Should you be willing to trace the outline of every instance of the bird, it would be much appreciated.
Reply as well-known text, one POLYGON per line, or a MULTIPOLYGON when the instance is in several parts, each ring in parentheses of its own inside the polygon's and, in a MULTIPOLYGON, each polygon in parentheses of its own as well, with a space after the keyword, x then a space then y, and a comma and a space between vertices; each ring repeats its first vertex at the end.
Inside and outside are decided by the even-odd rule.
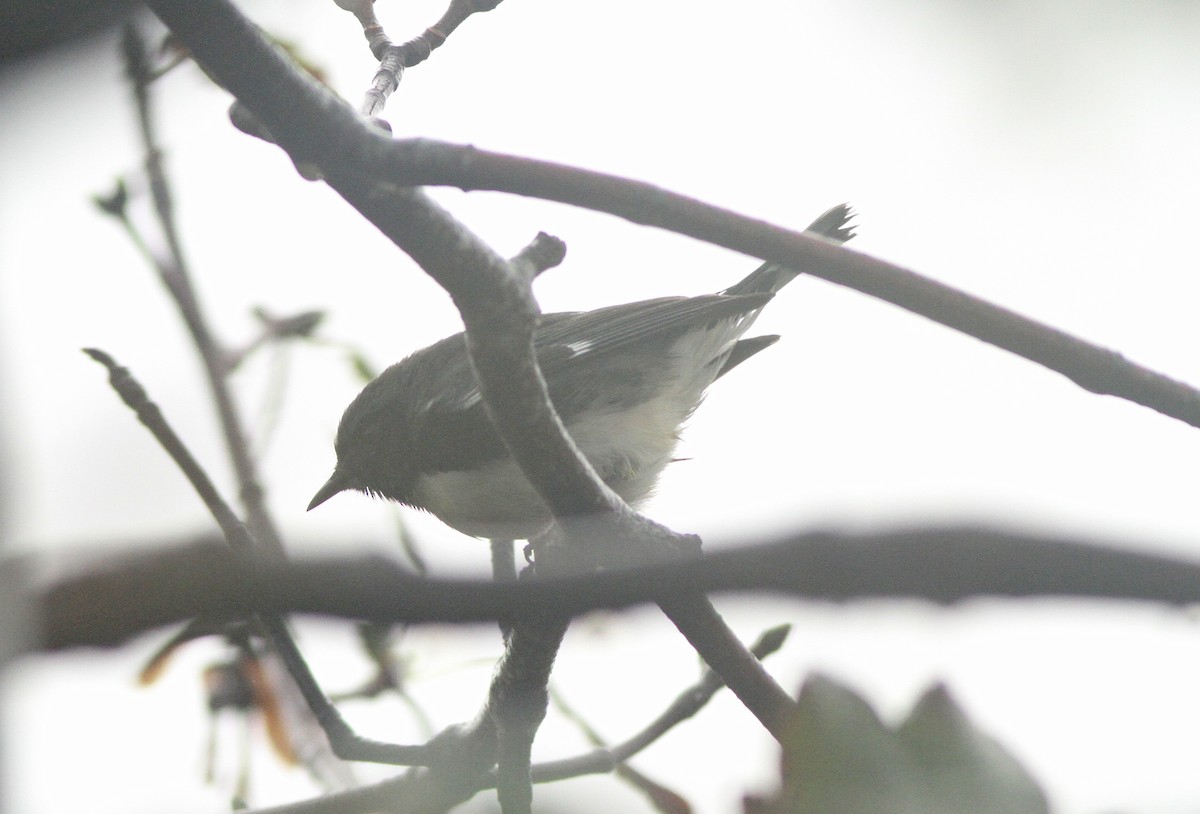
MULTIPOLYGON (((534 350, 552 402, 568 433, 600 478, 634 508, 651 496, 660 475, 670 462, 682 427, 702 401, 708 386, 779 339, 777 335, 742 338, 764 307, 799 271, 767 261, 738 283, 718 293, 692 297, 664 297, 582 311, 542 314, 534 331, 534 350)), ((490 539, 532 539, 553 522, 548 508, 512 458, 491 422, 471 368, 464 333, 460 332, 415 352, 382 372, 347 406, 337 430, 335 471, 309 502, 310 511, 342 491, 357 491, 426 511, 466 535, 490 539)), ((842 244, 854 236, 853 211, 845 203, 828 210, 806 230, 842 244)))

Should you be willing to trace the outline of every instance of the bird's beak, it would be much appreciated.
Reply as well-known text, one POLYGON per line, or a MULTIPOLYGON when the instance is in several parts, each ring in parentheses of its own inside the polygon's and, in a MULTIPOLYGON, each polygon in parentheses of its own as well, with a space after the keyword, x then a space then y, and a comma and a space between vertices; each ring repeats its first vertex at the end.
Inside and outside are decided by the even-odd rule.
POLYGON ((310 511, 341 491, 354 488, 353 480, 342 471, 335 469, 334 473, 316 493, 306 509, 310 511))

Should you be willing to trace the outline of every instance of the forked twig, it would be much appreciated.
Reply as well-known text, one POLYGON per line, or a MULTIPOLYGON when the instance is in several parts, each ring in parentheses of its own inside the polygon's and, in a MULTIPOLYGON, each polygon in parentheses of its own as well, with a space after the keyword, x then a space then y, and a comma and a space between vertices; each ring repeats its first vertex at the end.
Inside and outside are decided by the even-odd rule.
POLYGON ((472 14, 493 10, 503 0, 452 0, 440 19, 416 37, 400 45, 395 45, 386 34, 376 15, 373 0, 337 0, 338 5, 354 14, 360 23, 373 55, 381 62, 360 109, 363 115, 371 119, 381 113, 390 95, 396 90, 405 68, 412 67, 424 61, 472 14))

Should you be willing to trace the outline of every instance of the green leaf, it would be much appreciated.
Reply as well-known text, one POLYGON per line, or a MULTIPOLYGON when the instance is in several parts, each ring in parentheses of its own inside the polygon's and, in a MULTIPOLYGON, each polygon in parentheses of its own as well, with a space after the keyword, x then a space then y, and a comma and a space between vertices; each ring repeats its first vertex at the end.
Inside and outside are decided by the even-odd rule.
POLYGON ((908 718, 895 730, 883 723, 867 702, 850 689, 823 675, 813 675, 806 681, 800 693, 793 734, 784 741, 780 792, 773 800, 748 800, 746 810, 755 814, 1046 814, 1049 808, 1044 794, 1032 776, 996 741, 976 728, 940 684, 923 694, 908 718))

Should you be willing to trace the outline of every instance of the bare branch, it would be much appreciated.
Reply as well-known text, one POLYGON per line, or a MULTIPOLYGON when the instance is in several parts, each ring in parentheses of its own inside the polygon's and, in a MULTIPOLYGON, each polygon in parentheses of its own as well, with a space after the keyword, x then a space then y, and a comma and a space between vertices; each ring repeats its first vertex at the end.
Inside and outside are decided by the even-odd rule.
POLYGON ((434 49, 442 45, 453 31, 473 13, 493 10, 503 0, 452 0, 441 18, 418 36, 400 45, 395 45, 386 34, 376 15, 373 0, 337 0, 339 6, 354 14, 360 23, 373 55, 381 62, 361 107, 362 114, 370 119, 381 113, 389 97, 397 88, 405 68, 415 66, 429 57, 434 49))
MULTIPOLYGON (((331 559, 297 563, 234 560, 226 550, 194 547, 108 559, 102 569, 62 579, 31 599, 44 621, 41 649, 52 650, 88 645, 116 645, 147 629, 201 615, 234 618, 256 610, 317 613, 359 620, 406 622, 486 622, 538 612, 569 616, 600 608, 621 608, 700 588, 706 591, 763 591, 812 599, 842 601, 872 597, 917 598, 945 605, 980 596, 1018 597, 1053 596, 1153 601, 1182 605, 1200 601, 1200 562, 1141 552, 1148 546, 1131 544, 1126 551, 1083 542, 971 526, 901 530, 871 534, 799 533, 772 542, 709 554, 705 558, 628 570, 499 584, 489 581, 426 579, 382 558, 331 559)), ((3 568, 21 567, 22 561, 9 560, 3 568)))
POLYGON ((254 543, 247 530, 221 496, 205 472, 167 422, 157 405, 151 400, 144 389, 126 368, 120 366, 104 351, 92 348, 83 352, 108 369, 110 384, 128 407, 133 410, 141 423, 147 428, 184 474, 220 527, 231 549, 248 555, 254 551, 254 543))
POLYGON ((455 186, 463 189, 502 191, 566 203, 613 214, 639 224, 655 226, 781 264, 876 297, 1056 371, 1089 392, 1126 399, 1200 428, 1200 390, 1131 362, 1120 355, 896 265, 645 183, 553 163, 493 153, 475 148, 417 139, 371 144, 362 160, 396 183, 455 186))
MULTIPOLYGON (((613 214, 639 224, 656 226, 800 270, 886 301, 1054 370, 1091 392, 1127 399, 1200 428, 1200 391, 1136 364, 1110 351, 890 263, 835 246, 822 239, 760 221, 649 184, 559 164, 505 155, 426 139, 390 140, 363 124, 348 108, 315 84, 304 86, 274 67, 268 77, 260 71, 246 72, 240 82, 223 75, 220 79, 265 121, 289 123, 283 146, 294 154, 337 156, 344 172, 403 185, 448 185, 470 190, 502 191, 566 203, 613 214)), ((199 19, 212 10, 204 3, 187 13, 168 0, 150 3, 174 27, 201 24, 199 19)), ((220 45, 196 53, 206 64, 222 57, 220 45)), ((242 38, 247 31, 223 28, 221 34, 242 38)), ((278 57, 262 54, 277 63, 278 57)))
POLYGON ((145 165, 157 218, 169 251, 169 258, 155 258, 159 277, 174 301, 187 327, 203 363, 228 452, 236 474, 254 544, 277 554, 282 552, 282 543, 265 506, 264 496, 226 377, 228 366, 226 358, 209 328, 193 286, 174 215, 173 197, 156 136, 150 107, 149 86, 152 79, 141 37, 133 26, 126 26, 123 39, 126 68, 133 87, 140 132, 145 153, 145 165))
POLYGON ((565 243, 559 239, 540 231, 531 242, 509 261, 514 273, 522 280, 528 283, 545 271, 560 265, 565 256, 566 248, 565 243))
MULTIPOLYGON (((203 616, 218 620, 253 617, 259 631, 267 637, 287 668, 315 718, 327 734, 339 756, 346 759, 368 758, 377 761, 408 765, 419 764, 428 759, 424 747, 381 743, 356 736, 335 708, 328 702, 291 637, 282 618, 269 612, 254 615, 258 608, 248 608, 241 599, 223 607, 220 603, 190 616, 203 616)), ((220 526, 235 557, 247 559, 258 554, 248 531, 221 497, 206 474, 137 381, 128 370, 119 366, 103 351, 89 349, 84 352, 108 369, 112 386, 182 470, 220 526)), ((147 611, 155 612, 168 597, 156 596, 149 590, 130 586, 134 591, 121 600, 128 603, 148 602, 147 611)), ((214 549, 205 546, 204 563, 216 563, 214 549)), ((176 576, 190 577, 191 566, 182 565, 176 576)), ((226 556, 228 551, 215 549, 226 556)), ((92 600, 81 596, 85 603, 92 600)))
MULTIPOLYGON (((724 685, 719 675, 711 670, 706 670, 700 681, 680 693, 664 712, 642 730, 617 746, 608 746, 590 726, 558 697, 554 700, 562 711, 584 729, 589 740, 600 749, 581 756, 537 764, 533 768, 533 782, 549 782, 592 773, 605 773, 615 768, 620 773, 622 764, 649 746, 677 725, 698 713, 724 685)), ((776 652, 782 647, 790 630, 790 625, 780 625, 765 631, 749 649, 756 658, 762 660, 776 652)))
POLYGON ((490 688, 484 713, 494 721, 497 733, 496 784, 499 799, 504 814, 523 814, 530 811, 532 802, 531 753, 534 737, 545 715, 548 702, 548 681, 553 664, 570 618, 536 610, 517 617, 509 634, 504 655, 498 666, 490 688))

